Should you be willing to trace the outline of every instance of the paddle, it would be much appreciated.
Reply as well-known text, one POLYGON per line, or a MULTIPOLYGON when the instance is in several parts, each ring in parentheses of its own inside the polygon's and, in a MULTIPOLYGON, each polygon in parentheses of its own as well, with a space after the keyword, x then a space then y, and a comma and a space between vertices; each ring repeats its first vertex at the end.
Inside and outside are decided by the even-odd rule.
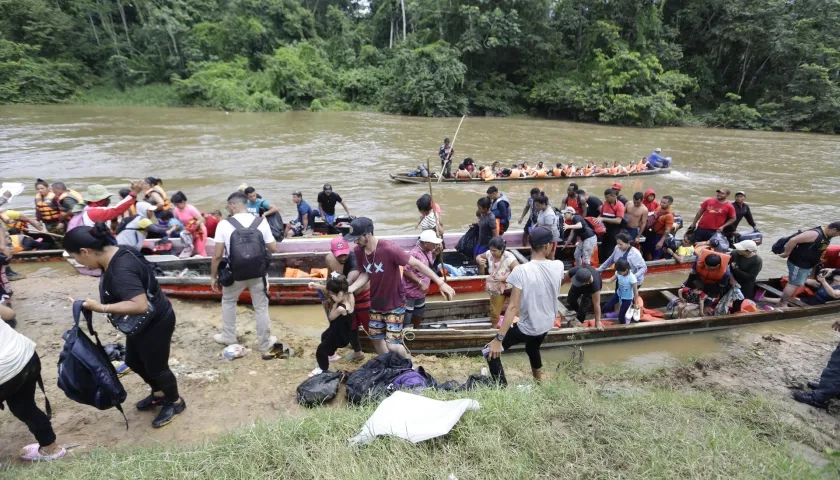
POLYGON ((58 238, 64 238, 64 235, 55 234, 49 232, 36 230, 36 231, 27 230, 27 233, 35 233, 39 234, 46 235, 58 238))
MULTIPOLYGON (((439 221, 439 216, 434 208, 435 204, 434 202, 433 195, 432 183, 431 180, 428 184, 429 188, 430 200, 431 206, 431 210, 435 215, 438 223, 439 221)), ((443 259, 443 249, 441 248, 438 254, 438 259, 441 265, 443 278, 445 283, 447 280, 447 271, 444 264, 443 259)), ((427 171, 430 167, 430 161, 427 157, 427 171)), ((437 233, 437 230, 434 231, 437 233)))
MULTIPOLYGON (((467 115, 463 115, 461 120, 454 136, 450 145, 451 150, 449 156, 446 160, 443 165, 437 181, 439 184, 441 180, 443 172, 445 169, 447 164, 451 163, 451 157, 454 150, 454 146, 456 138, 457 140, 457 135, 464 120, 467 115)), ((430 165, 427 165, 427 171, 429 171, 430 165)))

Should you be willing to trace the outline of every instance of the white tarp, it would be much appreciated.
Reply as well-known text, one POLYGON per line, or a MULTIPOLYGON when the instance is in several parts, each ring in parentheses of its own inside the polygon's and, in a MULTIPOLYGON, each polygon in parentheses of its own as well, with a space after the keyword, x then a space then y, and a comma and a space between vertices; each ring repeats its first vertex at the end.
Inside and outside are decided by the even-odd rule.
POLYGON ((377 435, 393 435, 415 443, 447 434, 460 419, 466 410, 476 410, 481 407, 477 401, 469 399, 446 401, 440 401, 409 393, 397 391, 382 402, 370 418, 365 423, 360 434, 350 440, 350 444, 369 444, 377 435))

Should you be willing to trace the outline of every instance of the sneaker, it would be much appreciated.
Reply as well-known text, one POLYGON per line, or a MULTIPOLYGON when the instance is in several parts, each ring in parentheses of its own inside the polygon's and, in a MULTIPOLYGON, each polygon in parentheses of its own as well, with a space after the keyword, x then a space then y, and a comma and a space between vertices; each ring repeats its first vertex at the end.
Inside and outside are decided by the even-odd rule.
POLYGON ((365 359, 365 354, 361 352, 354 352, 349 354, 344 357, 344 360, 356 362, 361 361, 365 359))
POLYGON ((25 461, 50 461, 62 458, 66 453, 66 449, 62 447, 59 450, 52 454, 45 454, 40 451, 40 446, 37 442, 23 447, 20 452, 20 458, 25 461))
POLYGON ((182 397, 178 402, 164 401, 161 410, 155 419, 153 420, 152 425, 155 428, 163 427, 171 422, 175 415, 180 414, 186 409, 186 404, 182 397))
POLYGON ((6 273, 7 279, 10 281, 14 281, 21 280, 26 278, 26 275, 20 274, 11 270, 11 269, 7 268, 6 273))
POLYGON ((131 373, 131 369, 123 362, 122 364, 115 368, 118 377, 122 377, 128 374, 129 373, 131 373))
POLYGON ((308 376, 310 378, 315 377, 313 376, 319 375, 323 373, 323 370, 318 367, 317 367, 311 371, 308 376))
POLYGON ((220 344, 228 346, 228 345, 237 344, 236 339, 235 339, 231 341, 227 340, 223 335, 224 334, 215 334, 213 337, 214 341, 220 344))
POLYGON ((342 359, 341 355, 339 355, 336 353, 329 357, 328 358, 329 362, 336 362, 342 359))
POLYGON ((139 411, 149 411, 154 409, 163 405, 164 401, 164 397, 152 394, 147 397, 143 399, 136 403, 136 409, 139 411))
POLYGON ((793 398, 798 402, 810 405, 816 408, 823 409, 828 409, 829 403, 819 401, 815 398, 813 393, 807 393, 799 391, 793 392, 793 398))

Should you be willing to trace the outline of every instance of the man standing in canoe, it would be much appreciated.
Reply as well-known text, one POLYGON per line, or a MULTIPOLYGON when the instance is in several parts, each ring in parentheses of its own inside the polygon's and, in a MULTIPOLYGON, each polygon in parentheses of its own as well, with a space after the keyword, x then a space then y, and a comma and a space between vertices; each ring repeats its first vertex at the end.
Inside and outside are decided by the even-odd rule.
POLYGON ((840 234, 840 221, 823 226, 818 226, 789 238, 780 257, 787 259, 788 273, 788 282, 784 289, 780 306, 789 306, 797 288, 804 286, 813 269, 823 261, 826 250, 832 239, 840 234))
POLYGON ((598 249, 599 255, 599 263, 603 263, 612 254, 616 244, 616 237, 621 231, 622 225, 624 221, 625 207, 617 198, 617 191, 613 189, 607 189, 605 192, 605 200, 601 207, 601 214, 597 219, 604 223, 606 230, 598 249))
POLYGON ((504 320, 495 337, 484 349, 492 378, 502 385, 508 385, 499 354, 515 345, 524 343, 531 367, 534 379, 538 382, 542 380, 542 366, 540 347, 547 333, 553 326, 558 313, 558 303, 555 299, 559 296, 564 273, 564 265, 562 261, 553 260, 554 235, 548 228, 539 226, 533 229, 530 236, 530 243, 532 254, 531 261, 515 268, 507 279, 507 283, 512 287, 509 304, 504 320), (513 325, 515 316, 519 316, 519 321, 513 325))
POLYGON ((449 178, 451 171, 451 162, 454 155, 454 149, 451 145, 450 137, 446 137, 444 140, 444 144, 440 147, 439 152, 439 156, 441 160, 442 169, 443 175, 442 173, 443 178, 449 178))
POLYGON ((510 206, 510 202, 504 194, 501 194, 496 186, 490 186, 487 191, 487 196, 492 202, 491 207, 491 211, 499 224, 499 230, 498 235, 502 237, 509 227, 510 221, 512 217, 512 212, 510 206))
POLYGON ((722 232, 736 221, 736 214, 735 209, 731 203, 726 202, 730 192, 727 188, 716 189, 716 197, 705 200, 701 205, 694 218, 689 230, 695 229, 695 242, 709 241, 716 232, 722 232))
POLYGON ((455 291, 426 264, 410 255, 391 241, 378 239, 374 234, 374 225, 371 219, 364 217, 358 217, 351 222, 351 232, 344 236, 345 241, 356 243, 354 252, 358 265, 359 276, 349 288, 349 292, 355 294, 370 282, 370 294, 371 298, 369 335, 378 354, 393 351, 407 359, 409 355, 403 343, 403 326, 406 303, 405 289, 401 280, 401 268, 409 265, 438 285, 441 293, 448 301, 455 297, 455 291))
POLYGON ((324 221, 330 225, 334 225, 336 213, 335 211, 336 204, 340 204, 348 215, 351 216, 350 211, 340 195, 334 192, 330 184, 325 184, 322 191, 317 196, 318 209, 324 221))

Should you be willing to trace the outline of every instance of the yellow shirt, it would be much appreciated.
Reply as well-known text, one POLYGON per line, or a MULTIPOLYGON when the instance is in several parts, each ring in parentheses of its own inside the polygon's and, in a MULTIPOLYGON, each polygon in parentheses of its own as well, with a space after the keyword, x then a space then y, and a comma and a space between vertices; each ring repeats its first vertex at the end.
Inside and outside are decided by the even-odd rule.
POLYGON ((7 210, 1 213, 0 215, 4 216, 10 220, 19 220, 21 216, 21 213, 17 211, 13 210, 7 210))
POLYGON ((683 257, 689 257, 694 256, 695 252, 694 247, 691 247, 681 246, 677 249, 676 254, 683 257))

